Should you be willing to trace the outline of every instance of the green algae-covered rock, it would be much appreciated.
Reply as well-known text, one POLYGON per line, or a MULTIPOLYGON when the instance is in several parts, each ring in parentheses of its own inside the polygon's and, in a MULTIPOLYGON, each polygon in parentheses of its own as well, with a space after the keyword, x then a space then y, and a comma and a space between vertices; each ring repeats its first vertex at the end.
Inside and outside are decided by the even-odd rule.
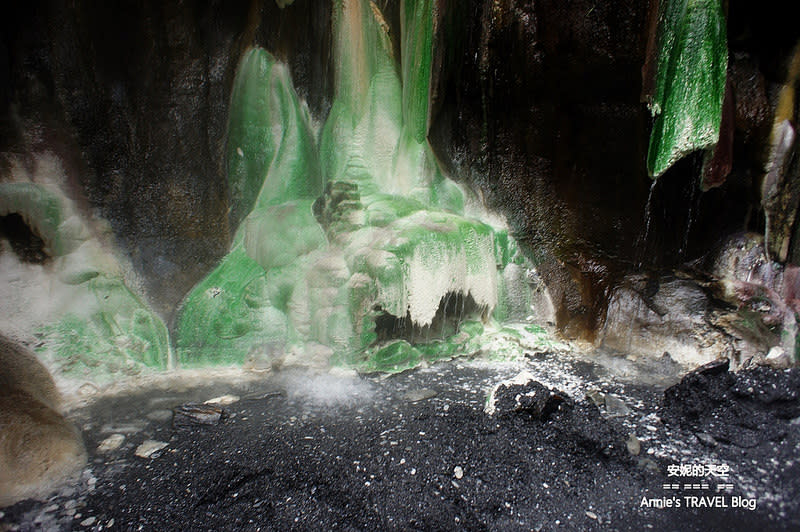
POLYGON ((0 183, 0 215, 18 214, 44 242, 46 255, 54 259, 48 267, 54 304, 47 319, 52 321, 37 330, 43 341, 40 349, 54 355, 58 373, 69 377, 82 378, 106 377, 119 372, 136 372, 145 367, 164 369, 173 363, 169 337, 165 323, 126 285, 118 259, 93 235, 73 204, 57 185, 25 182, 0 183))
MULTIPOLYGON (((463 353, 475 326, 467 324, 459 332, 457 321, 487 318, 498 305, 498 284, 506 293, 528 289, 523 273, 509 278, 520 283, 504 283, 498 273, 509 265, 527 264, 510 236, 484 223, 464 216, 464 191, 445 177, 427 139, 436 11, 433 0, 407 1, 401 5, 401 49, 398 57, 382 13, 374 2, 337 0, 333 4, 334 99, 320 136, 318 160, 327 184, 314 198, 281 192, 283 179, 291 180, 291 190, 302 189, 302 177, 290 163, 286 172, 274 173, 274 163, 265 171, 267 157, 250 158, 241 145, 256 147, 265 144, 260 157, 272 149, 276 121, 265 116, 280 107, 293 116, 294 94, 287 76, 285 85, 265 81, 279 67, 270 56, 254 52, 242 62, 232 103, 231 127, 241 131, 229 137, 228 157, 240 157, 242 165, 230 171, 231 187, 242 218, 230 255, 186 297, 178 322, 178 350, 182 363, 241 362, 269 336, 269 346, 276 346, 273 330, 285 331, 284 343, 295 357, 318 360, 323 352, 334 362, 350 365, 361 371, 395 372, 463 353), (422 337, 394 337, 377 326, 379 318, 384 323, 403 322, 402 331, 426 331, 422 337), (447 311, 448 301, 469 301, 469 310, 447 311), (290 97, 264 99, 264 87, 290 97), (248 194, 260 195, 254 202, 240 199, 248 194)), ((286 161, 304 160, 308 144, 299 137, 284 137, 279 150, 286 161)), ((515 312, 518 305, 503 305, 506 316, 515 312)))
POLYGON ((264 284, 264 269, 247 254, 241 246, 235 248, 202 282, 195 286, 186 299, 180 312, 176 330, 176 341, 179 360, 182 364, 219 363, 242 363, 252 347, 260 342, 260 334, 269 325, 262 309, 269 307, 270 303, 264 284))
POLYGON ((720 0, 666 0, 660 4, 655 88, 650 106, 655 119, 651 135, 648 156, 648 171, 653 178, 659 177, 681 158, 694 151, 713 147, 718 141, 725 87, 728 55, 725 19, 720 0))
POLYGON ((80 286, 79 292, 86 291, 79 306, 71 309, 55 323, 44 328, 42 332, 47 346, 51 347, 56 357, 61 373, 75 378, 97 376, 104 373, 137 372, 142 366, 165 370, 171 363, 171 349, 168 332, 162 320, 156 315, 118 278, 99 275, 80 286))
POLYGON ((69 231, 65 231, 67 218, 58 192, 48 187, 38 184, 26 182, 15 182, 11 183, 0 183, 0 217, 13 213, 20 214, 28 225, 43 239, 45 246, 44 252, 49 256, 60 256, 69 252, 76 245, 69 237, 69 231))
POLYGON ((247 51, 240 63, 234 83, 230 109, 226 156, 233 222, 238 224, 257 203, 265 205, 303 198, 316 198, 323 189, 316 145, 307 109, 301 105, 293 86, 286 66, 278 62, 265 50, 255 47, 247 51))

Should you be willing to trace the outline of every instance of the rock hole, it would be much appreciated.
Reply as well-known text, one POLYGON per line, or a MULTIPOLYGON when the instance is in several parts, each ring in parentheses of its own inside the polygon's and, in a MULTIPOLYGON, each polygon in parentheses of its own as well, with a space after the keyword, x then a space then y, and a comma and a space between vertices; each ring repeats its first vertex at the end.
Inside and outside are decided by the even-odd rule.
POLYGON ((437 311, 430 325, 421 326, 413 322, 409 313, 401 319, 378 308, 379 313, 375 319, 376 343, 402 339, 412 344, 418 344, 447 339, 456 333, 461 323, 472 320, 479 321, 485 321, 487 314, 487 308, 476 303, 470 294, 448 292, 440 301, 437 311))
POLYGON ((23 261, 29 263, 41 264, 46 262, 50 258, 45 249, 46 246, 44 240, 26 222, 20 214, 16 213, 11 213, 4 216, 0 216, 0 239, 7 239, 14 253, 23 261))

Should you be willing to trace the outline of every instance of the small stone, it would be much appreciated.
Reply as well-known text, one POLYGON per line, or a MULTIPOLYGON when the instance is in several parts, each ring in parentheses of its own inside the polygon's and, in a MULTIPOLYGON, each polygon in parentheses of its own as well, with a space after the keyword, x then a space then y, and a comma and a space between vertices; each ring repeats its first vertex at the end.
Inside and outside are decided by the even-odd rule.
POLYGON ((213 405, 226 406, 233 404, 239 401, 240 397, 235 395, 227 394, 207 400, 204 404, 209 404, 213 405))
POLYGON ((595 389, 590 389, 586 394, 587 398, 589 398, 598 408, 605 406, 605 395, 601 392, 595 389))
POLYGON ((792 361, 783 348, 779 346, 773 346, 770 350, 765 359, 765 364, 776 369, 786 369, 792 367, 792 361))
POLYGON ((57 504, 52 504, 44 509, 43 512, 46 513, 51 513, 57 511, 59 507, 57 504))
POLYGON ((585 512, 586 516, 590 518, 590 519, 597 520, 598 518, 598 516, 593 512, 588 510, 586 511, 585 512))
POLYGON ((174 409, 173 424, 176 428, 195 425, 215 425, 223 422, 227 417, 227 412, 219 406, 211 404, 198 404, 191 403, 180 406, 174 409))
POLYGON ((610 394, 606 394, 604 400, 606 411, 610 417, 614 417, 627 415, 631 411, 624 402, 624 401, 618 397, 610 394))
POLYGON ((652 460, 648 458, 643 458, 639 460, 637 465, 643 469, 650 471, 654 473, 658 473, 659 471, 658 465, 652 460))
POLYGON ((634 456, 638 456, 641 451, 641 445, 639 440, 634 434, 630 434, 626 442, 626 446, 630 454, 634 456))
POLYGON ((410 402, 417 402, 429 399, 434 397, 438 394, 436 391, 428 388, 424 388, 420 389, 407 391, 402 398, 410 402))
POLYGON ((96 520, 96 517, 92 516, 87 518, 80 522, 80 526, 88 527, 94 524, 96 520))
POLYGON ((134 454, 139 457, 144 458, 149 458, 159 451, 163 449, 168 446, 168 443, 154 440, 145 440, 142 444, 137 447, 134 454))
POLYGON ((117 433, 115 433, 105 439, 99 444, 97 448, 97 452, 102 454, 110 452, 115 450, 119 448, 125 439, 124 435, 117 433))
POLYGON ((113 526, 115 522, 114 518, 113 518, 109 520, 106 525, 106 528, 111 529, 113 526))
POLYGON ((715 447, 718 445, 717 442, 713 436, 707 433, 703 432, 699 432, 694 434, 700 442, 704 445, 711 447, 715 447))
POLYGON ((464 474, 463 469, 461 466, 455 466, 454 469, 454 475, 456 479, 462 479, 464 474))

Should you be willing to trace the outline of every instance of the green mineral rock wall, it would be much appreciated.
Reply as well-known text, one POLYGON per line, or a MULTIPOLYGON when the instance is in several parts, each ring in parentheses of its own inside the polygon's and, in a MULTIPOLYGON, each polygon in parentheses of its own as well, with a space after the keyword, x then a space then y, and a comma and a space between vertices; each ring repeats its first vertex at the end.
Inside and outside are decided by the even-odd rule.
POLYGON ((650 108, 655 120, 651 134, 647 163, 650 176, 658 178, 680 159, 694 151, 712 149, 718 142, 727 74, 728 55, 725 17, 720 0, 665 0, 660 3, 654 91, 650 102, 650 108))
POLYGON ((316 198, 322 191, 322 181, 316 151, 316 145, 307 108, 299 103, 286 66, 278 62, 264 49, 251 48, 244 56, 239 67, 239 74, 235 79, 231 101, 226 152, 232 221, 237 225, 250 211, 272 204, 279 204, 289 200, 304 198, 316 198))
POLYGON ((70 201, 57 185, 26 182, 0 183, 0 216, 19 215, 43 241, 45 254, 50 262, 44 270, 49 276, 49 322, 33 332, 39 337, 42 355, 50 358, 58 375, 75 379, 88 378, 113 379, 116 375, 137 373, 146 368, 165 369, 174 365, 168 332, 164 323, 125 282, 122 268, 116 257, 98 240, 70 201))
POLYGON ((465 192, 443 174, 429 144, 431 74, 437 10, 434 1, 402 2, 400 50, 394 50, 385 18, 374 2, 359 0, 336 0, 333 5, 335 89, 331 110, 316 140, 307 111, 292 87, 285 67, 262 48, 251 48, 239 64, 231 104, 227 153, 233 220, 240 225, 230 252, 215 270, 192 290, 182 305, 176 327, 176 347, 181 365, 231 364, 268 364, 276 359, 325 364, 340 363, 365 371, 401 371, 419 364, 465 353, 495 310, 500 317, 519 317, 530 310, 529 284, 523 270, 530 265, 505 231, 464 215, 465 192), (515 273, 503 274, 509 264, 515 273))

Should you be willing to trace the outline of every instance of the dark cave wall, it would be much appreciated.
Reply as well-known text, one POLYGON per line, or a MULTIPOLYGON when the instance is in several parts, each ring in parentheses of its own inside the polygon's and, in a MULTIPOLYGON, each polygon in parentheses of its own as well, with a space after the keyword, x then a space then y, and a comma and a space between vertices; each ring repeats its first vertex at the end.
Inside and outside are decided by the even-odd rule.
MULTIPOLYGON (((699 159, 690 157, 663 176, 653 191, 647 231, 645 213, 651 182, 644 167, 651 119, 640 97, 649 30, 650 1, 469 0, 457 2, 441 2, 430 141, 451 176, 470 185, 489 206, 506 214, 519 238, 544 262, 542 272, 550 272, 563 329, 592 330, 602 319, 605 294, 618 277, 633 269, 663 270, 701 254, 722 237, 737 230, 759 229, 758 182, 764 141, 769 132, 771 106, 798 33, 776 3, 729 2, 729 31, 732 86, 737 98, 734 171, 723 186, 701 195, 697 189, 699 159)), ((219 2, 18 2, 0 24, 0 166, 7 173, 11 153, 34 165, 30 154, 50 150, 62 157, 74 199, 111 223, 118 240, 144 278, 153 307, 168 317, 182 297, 227 250, 231 236, 223 155, 229 94, 238 59, 249 44, 258 43, 289 63, 296 87, 319 123, 328 115, 332 83, 329 1, 298 0, 281 10, 273 0, 219 2)), ((399 30, 399 1, 381 0, 375 3, 384 11, 396 41, 399 30)))
POLYGON ((43 2, 15 3, 15 12, 0 23, 0 87, 6 103, 0 110, 0 149, 4 173, 10 170, 10 155, 22 158, 32 171, 35 153, 53 151, 63 160, 72 199, 111 223, 116 237, 147 284, 148 295, 155 308, 167 317, 184 295, 227 251, 231 236, 223 155, 230 90, 240 54, 252 43, 260 43, 291 64, 296 82, 317 116, 327 112, 327 52, 329 10, 326 3, 298 0, 290 9, 280 10, 274 2, 243 1, 225 2, 43 2))

